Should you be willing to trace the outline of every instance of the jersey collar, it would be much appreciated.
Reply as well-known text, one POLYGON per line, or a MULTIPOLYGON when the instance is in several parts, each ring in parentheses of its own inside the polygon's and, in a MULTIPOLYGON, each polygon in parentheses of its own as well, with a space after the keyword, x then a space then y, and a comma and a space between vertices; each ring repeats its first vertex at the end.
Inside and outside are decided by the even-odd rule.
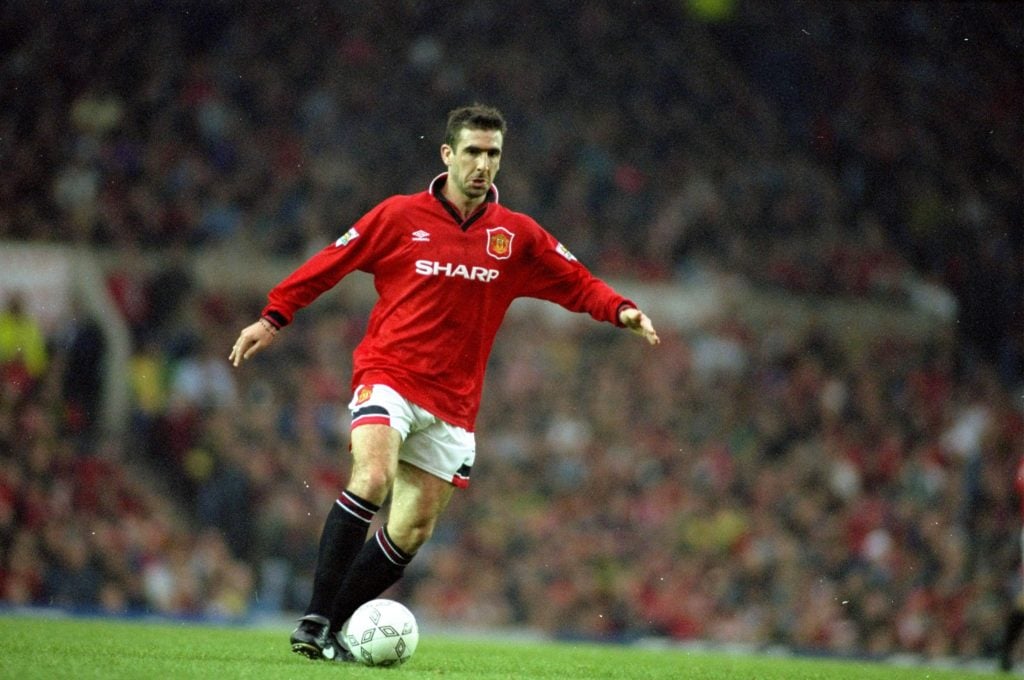
MULTIPOLYGON (((443 198, 442 190, 447 181, 448 173, 441 173, 432 180, 429 185, 428 190, 432 195, 439 198, 443 198)), ((499 193, 496 184, 492 183, 485 198, 485 202, 499 203, 499 193)))
POLYGON ((496 185, 492 183, 485 197, 484 203, 471 215, 464 222, 459 212, 444 195, 442 190, 447 180, 448 173, 441 173, 430 182, 428 192, 438 200, 449 214, 456 220, 464 231, 483 214, 488 203, 498 204, 499 200, 499 193, 496 185))

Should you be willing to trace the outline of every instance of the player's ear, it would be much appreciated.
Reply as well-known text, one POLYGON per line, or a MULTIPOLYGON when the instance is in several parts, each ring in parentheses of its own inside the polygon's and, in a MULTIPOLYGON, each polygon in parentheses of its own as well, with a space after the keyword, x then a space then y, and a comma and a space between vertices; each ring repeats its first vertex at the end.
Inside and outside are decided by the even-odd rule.
POLYGON ((450 145, 446 144, 442 144, 440 148, 440 153, 442 161, 445 165, 450 167, 454 151, 450 145))

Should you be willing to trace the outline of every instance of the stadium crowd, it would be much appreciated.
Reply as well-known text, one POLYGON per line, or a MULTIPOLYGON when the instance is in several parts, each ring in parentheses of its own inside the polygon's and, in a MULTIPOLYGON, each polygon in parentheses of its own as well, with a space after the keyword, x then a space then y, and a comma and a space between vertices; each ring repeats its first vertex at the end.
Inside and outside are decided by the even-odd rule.
MULTIPOLYGON (((3 602, 230 617, 303 608, 322 514, 341 489, 349 357, 368 311, 341 291, 308 312, 246 371, 231 371, 225 357, 234 334, 262 306, 260 296, 205 289, 190 270, 189 254, 211 249, 295 259, 320 246, 385 194, 420 190, 437 165, 438 121, 469 94, 502 107, 510 121, 507 165, 498 181, 506 203, 533 214, 601 275, 687 282, 728 274, 821 300, 856 297, 906 304, 910 274, 942 284, 957 296, 957 322, 948 333, 917 341, 883 338, 857 350, 824 327, 754 327, 726 314, 690 334, 665 329, 659 350, 639 356, 608 329, 554 325, 541 331, 512 317, 498 339, 479 423, 479 454, 471 488, 461 493, 398 589, 422 614, 459 624, 535 626, 559 635, 622 639, 651 634, 864 654, 993 654, 1016 561, 1019 521, 1011 480, 1024 443, 1019 396, 1024 365, 1020 269, 1020 70, 1014 68, 1013 6, 965 5, 952 21, 944 4, 739 4, 719 22, 686 14, 686 3, 640 2, 625 15, 608 2, 538 4, 512 24, 496 2, 476 2, 455 20, 439 22, 431 3, 358 4, 248 5, 133 3, 50 14, 22 1, 0 8, 2 91, 22 93, 0 109, 0 238, 91 245, 118 254, 107 281, 134 337, 132 425, 124 438, 96 430, 96 383, 82 380, 99 319, 47 340, 42 360, 0 347, 0 598, 3 602), (140 254, 162 253, 157 270, 140 267, 140 254)), ((0 328, 32 328, 12 303, 0 328)))

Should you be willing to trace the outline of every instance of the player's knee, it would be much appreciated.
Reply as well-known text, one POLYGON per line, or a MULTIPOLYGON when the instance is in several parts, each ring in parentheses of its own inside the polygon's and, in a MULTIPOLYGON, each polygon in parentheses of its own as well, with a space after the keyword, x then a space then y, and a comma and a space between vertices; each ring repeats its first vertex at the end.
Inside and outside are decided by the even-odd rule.
POLYGON ((385 499, 390 491, 395 479, 395 472, 386 465, 376 464, 355 464, 353 468, 348 488, 360 496, 380 505, 385 499))
POLYGON ((388 528, 389 534, 396 544, 404 551, 410 554, 416 553, 422 545, 426 543, 433 533, 434 527, 434 521, 426 521, 403 525, 394 526, 389 523, 388 528))
POLYGON ((353 464, 352 469, 350 487, 353 491, 367 499, 379 504, 383 502, 394 483, 397 472, 400 438, 397 432, 388 426, 374 425, 367 425, 352 430, 351 451, 353 464))

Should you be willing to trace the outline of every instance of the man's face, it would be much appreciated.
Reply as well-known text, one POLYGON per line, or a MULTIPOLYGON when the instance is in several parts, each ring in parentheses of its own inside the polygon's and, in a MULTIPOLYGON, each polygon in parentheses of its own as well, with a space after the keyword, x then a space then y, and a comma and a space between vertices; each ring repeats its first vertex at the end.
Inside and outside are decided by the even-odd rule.
POLYGON ((499 130, 485 130, 462 128, 459 132, 454 147, 444 144, 441 149, 442 158, 448 169, 448 185, 469 200, 482 198, 490 188, 497 173, 500 165, 503 136, 499 130))

